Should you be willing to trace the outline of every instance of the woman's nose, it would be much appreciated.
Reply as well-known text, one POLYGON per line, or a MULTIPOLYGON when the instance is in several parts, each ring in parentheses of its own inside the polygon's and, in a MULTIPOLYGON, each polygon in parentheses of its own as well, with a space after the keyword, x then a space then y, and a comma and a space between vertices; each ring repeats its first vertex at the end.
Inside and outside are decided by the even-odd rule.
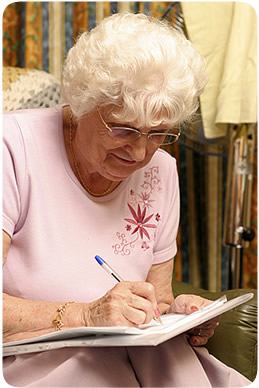
POLYGON ((135 161, 139 162, 144 160, 146 156, 147 143, 148 141, 147 136, 142 136, 137 139, 138 140, 133 141, 131 145, 130 146, 130 150, 132 157, 135 161))

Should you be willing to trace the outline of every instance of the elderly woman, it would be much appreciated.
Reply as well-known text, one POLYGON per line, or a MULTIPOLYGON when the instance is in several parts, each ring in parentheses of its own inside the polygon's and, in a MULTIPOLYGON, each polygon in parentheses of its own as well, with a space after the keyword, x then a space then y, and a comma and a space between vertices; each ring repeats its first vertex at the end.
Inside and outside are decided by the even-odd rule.
MULTIPOLYGON (((206 83, 204 60, 184 36, 167 25, 140 14, 117 14, 106 19, 89 33, 83 33, 67 56, 63 74, 63 89, 64 105, 49 109, 16 111, 5 115, 3 247, 4 251, 4 342, 34 337, 60 329, 84 326, 102 326, 117 325, 138 326, 169 311, 191 313, 210 302, 195 296, 172 297, 171 285, 179 214, 178 182, 175 159, 159 148, 163 144, 171 144, 179 138, 181 122, 189 120, 197 108, 198 98, 206 83), (111 266, 126 280, 117 283, 103 271, 94 259, 96 253, 108 259, 111 266)), ((4 358, 3 370, 6 381, 13 386, 49 387, 68 386, 129 387, 150 386, 176 387, 203 386, 244 386, 250 381, 210 356, 204 348, 192 347, 205 344, 217 325, 217 320, 212 320, 204 326, 166 342, 156 348, 89 348, 85 347, 54 350, 4 358)))

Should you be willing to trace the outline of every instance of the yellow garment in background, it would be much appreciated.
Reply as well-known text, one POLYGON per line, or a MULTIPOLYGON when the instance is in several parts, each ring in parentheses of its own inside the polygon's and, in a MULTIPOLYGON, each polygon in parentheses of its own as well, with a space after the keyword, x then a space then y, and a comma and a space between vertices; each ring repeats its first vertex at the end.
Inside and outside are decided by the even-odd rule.
POLYGON ((200 98, 205 137, 214 138, 225 136, 227 131, 227 123, 252 123, 257 122, 257 22, 256 13, 251 5, 239 2, 207 2, 185 2, 181 3, 189 38, 194 44, 197 49, 207 60, 207 71, 209 79, 206 89, 200 98))

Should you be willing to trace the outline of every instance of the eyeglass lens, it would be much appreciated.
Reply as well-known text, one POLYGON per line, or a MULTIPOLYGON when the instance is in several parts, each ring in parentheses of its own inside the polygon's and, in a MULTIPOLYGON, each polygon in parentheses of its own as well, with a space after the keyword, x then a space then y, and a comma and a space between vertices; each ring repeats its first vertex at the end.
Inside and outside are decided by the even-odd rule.
MULTIPOLYGON (((134 129, 121 127, 112 127, 109 132, 110 136, 116 139, 124 141, 132 141, 136 140, 141 136, 141 132, 138 131, 134 129)), ((148 139, 151 143, 160 145, 163 144, 171 144, 175 142, 178 138, 178 134, 164 133, 151 133, 148 135, 148 139)))

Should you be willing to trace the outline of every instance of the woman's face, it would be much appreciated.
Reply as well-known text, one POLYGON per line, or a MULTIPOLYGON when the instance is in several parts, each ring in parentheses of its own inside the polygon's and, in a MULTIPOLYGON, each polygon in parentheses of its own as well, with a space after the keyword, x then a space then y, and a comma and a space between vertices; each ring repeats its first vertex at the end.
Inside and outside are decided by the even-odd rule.
MULTIPOLYGON (((146 136, 142 136, 136 140, 128 142, 124 142, 110 137, 108 130, 102 121, 98 111, 96 111, 79 120, 75 140, 75 147, 77 151, 77 157, 79 158, 81 166, 87 168, 88 173, 93 174, 97 173, 109 180, 116 181, 120 181, 125 179, 135 171, 140 168, 144 167, 148 163, 159 146, 153 144, 148 140, 146 136)), ((106 123, 110 126, 121 125, 129 126, 129 124, 120 123, 110 119, 103 109, 101 113, 106 123)), ((151 128, 142 128, 140 132, 148 132, 151 128)), ((151 129, 165 129, 161 125, 151 129)), ((134 127, 134 123, 130 123, 130 127, 134 127)))

